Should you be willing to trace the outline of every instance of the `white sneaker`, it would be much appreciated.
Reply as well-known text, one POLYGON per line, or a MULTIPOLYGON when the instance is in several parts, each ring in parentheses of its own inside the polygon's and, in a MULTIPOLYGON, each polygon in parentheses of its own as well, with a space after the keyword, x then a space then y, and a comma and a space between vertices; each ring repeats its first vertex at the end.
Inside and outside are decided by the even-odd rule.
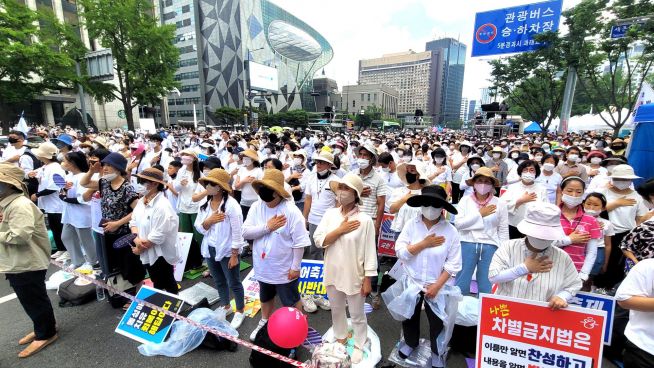
POLYGON ((245 316, 244 314, 240 312, 236 312, 234 315, 232 320, 230 324, 232 328, 237 329, 239 328, 244 320, 245 316))
POLYGON ((51 259, 55 259, 61 256, 64 252, 65 251, 58 251, 56 252, 50 256, 51 259))
POLYGON ((70 256, 68 252, 66 250, 65 252, 61 252, 63 253, 58 257, 55 260, 55 261, 63 263, 69 260, 70 260, 70 256))
POLYGON ((77 271, 77 272, 89 275, 93 273, 93 266, 87 262, 85 262, 85 263, 76 269, 74 270, 77 271))
POLYGON ((301 299, 303 306, 304 311, 308 313, 313 313, 317 311, 317 307, 314 301, 313 295, 301 295, 301 299))
POLYGON ((314 295, 313 297, 313 301, 315 305, 324 310, 331 310, 331 308, 329 300, 324 298, 322 295, 314 295))
POLYGON ((226 312, 225 317, 226 317, 233 313, 233 311, 231 305, 231 304, 224 307, 223 308, 225 311, 226 312))
POLYGON ((250 337, 250 340, 253 341, 255 340, 256 336, 261 329, 267 322, 267 320, 261 319, 258 324, 257 326, 252 332, 249 337, 250 337))

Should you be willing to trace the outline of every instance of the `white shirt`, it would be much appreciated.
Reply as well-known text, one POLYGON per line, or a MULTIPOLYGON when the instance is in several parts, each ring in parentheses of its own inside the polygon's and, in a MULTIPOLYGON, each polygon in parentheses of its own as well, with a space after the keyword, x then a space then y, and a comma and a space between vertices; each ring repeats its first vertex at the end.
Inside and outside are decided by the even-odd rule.
POLYGON ((557 191, 563 179, 559 173, 555 172, 548 176, 541 172, 541 175, 537 178, 536 178, 535 182, 540 184, 546 188, 547 194, 547 199, 549 203, 556 203, 556 197, 557 191))
POLYGON ((429 230, 424 223, 421 216, 417 216, 405 225, 396 241, 395 246, 397 257, 402 260, 402 265, 405 271, 413 280, 422 286, 428 286, 436 281, 444 270, 452 276, 449 282, 453 282, 455 276, 462 268, 461 248, 459 235, 455 227, 453 226, 443 218, 429 230), (429 234, 445 237, 445 242, 442 246, 424 249, 420 253, 413 255, 408 251, 407 247, 422 240, 429 234))
POLYGON ((604 219, 600 217, 596 217, 596 219, 601 226, 603 223, 602 232, 602 238, 597 244, 598 248, 605 247, 604 237, 608 237, 607 236, 611 237, 615 235, 615 230, 613 226, 609 220, 604 219))
POLYGON ((311 245, 304 218, 298 207, 291 201, 283 200, 275 208, 270 208, 263 201, 259 200, 252 205, 243 224, 243 238, 247 240, 253 240, 253 266, 256 280, 270 284, 285 284, 289 282, 288 273, 292 266, 294 249, 302 248, 311 245), (267 221, 275 215, 286 215, 286 225, 271 233, 267 227, 267 221))
MULTIPOLYGON (((654 259, 644 259, 634 266, 627 275, 617 290, 614 298, 618 301, 624 301, 634 296, 654 298, 654 259)), ((654 328, 654 312, 646 312, 630 310, 629 315, 629 320, 624 333, 627 338, 636 346, 650 354, 654 354, 654 328)))
POLYGON ((186 169, 186 166, 181 166, 173 183, 174 189, 178 192, 177 212, 181 213, 192 214, 197 213, 201 202, 195 204, 192 200, 193 194, 198 193, 202 191, 202 186, 193 181, 193 172, 186 169), (184 187, 181 183, 185 179, 189 182, 184 187))
POLYGON ((441 172, 430 181, 434 184, 437 185, 445 184, 447 182, 452 182, 452 171, 450 167, 444 164, 440 166, 436 166, 436 165, 432 163, 427 166, 427 173, 428 177, 432 177, 432 176, 440 171, 441 172))
POLYGON ((508 212, 509 222, 510 225, 516 227, 518 224, 524 217, 526 213, 527 206, 535 203, 542 202, 550 203, 547 199, 547 192, 544 187, 537 183, 527 186, 521 180, 520 182, 510 185, 500 199, 506 204, 508 212), (537 199, 531 202, 516 206, 517 201, 525 192, 532 193, 536 193, 537 199))
MULTIPOLYGON (((400 232, 404 227, 406 223, 410 221, 417 216, 421 216, 421 207, 411 207, 404 203, 395 215, 391 225, 391 230, 396 232, 400 232)), ((404 186, 403 187, 394 189, 391 195, 391 198, 389 202, 389 210, 392 205, 400 200, 405 196, 411 191, 408 187, 404 186)), ((416 190, 412 190, 414 195, 419 195, 421 192, 420 188, 416 190)))
POLYGON ((69 224, 77 228, 92 228, 91 217, 91 206, 83 200, 83 195, 87 189, 80 184, 80 179, 87 173, 80 173, 76 175, 69 175, 68 181, 72 182, 72 187, 67 192, 67 198, 76 198, 80 204, 77 204, 63 202, 62 219, 62 224, 69 224))
MULTIPOLYGON (((251 183, 245 183, 240 187, 241 193, 241 205, 250 207, 253 203, 259 199, 258 195, 253 188, 251 183)), ((263 177, 263 172, 261 168, 255 166, 251 171, 244 166, 239 168, 237 175, 238 180, 242 181, 251 176, 258 180, 263 177)), ((234 182, 235 184, 237 180, 235 178, 234 182)))
MULTIPOLYGON (((2 157, 0 161, 4 162, 13 157, 19 155, 17 156, 22 156, 27 147, 25 146, 21 147, 20 149, 16 149, 13 145, 9 144, 8 144, 2 153, 2 157)), ((18 165, 17 161, 16 163, 15 161, 14 165, 18 165)))
POLYGON ((457 206, 458 212, 455 218, 455 225, 460 233, 461 241, 476 243, 491 244, 499 247, 504 242, 509 241, 508 222, 508 211, 505 203, 494 196, 487 205, 496 205, 496 212, 483 218, 481 215, 478 206, 472 197, 473 194, 463 196, 457 206))
POLYGON ((58 174, 64 179, 66 175, 65 172, 57 162, 52 162, 40 168, 38 176, 39 181, 38 192, 45 190, 55 190, 55 192, 44 196, 38 197, 38 207, 45 211, 45 213, 62 213, 63 209, 63 202, 59 197, 60 188, 55 183, 53 179, 54 174, 58 174))
POLYGON ((626 206, 620 207, 608 212, 609 218, 614 227, 615 233, 621 233, 630 231, 636 227, 636 217, 644 216, 648 211, 641 196, 636 192, 632 190, 629 194, 619 194, 608 188, 605 189, 600 191, 600 193, 604 194, 608 203, 612 202, 623 197, 636 200, 636 204, 632 206, 626 206))
MULTIPOLYGON (((204 209, 200 208, 194 225, 198 232, 204 236, 201 246, 201 253, 204 258, 210 258, 209 247, 215 248, 215 261, 219 261, 227 257, 231 256, 231 249, 241 249, 246 244, 242 236, 242 230, 243 218, 241 208, 236 200, 229 195, 225 204, 225 220, 213 225, 207 230, 201 225, 205 219, 213 215, 214 211, 211 207, 211 203, 208 203, 204 209)), ((220 202, 217 212, 221 212, 222 202, 220 202)))
POLYGON ((143 198, 139 199, 135 208, 134 208, 130 222, 130 227, 137 227, 138 231, 138 237, 142 239, 146 239, 155 245, 139 254, 142 263, 148 265, 153 265, 159 257, 164 257, 167 263, 173 265, 177 263, 179 256, 177 247, 178 217, 170 203, 160 191, 146 206, 143 198))
POLYGON ((335 193, 332 193, 329 182, 339 179, 336 175, 332 173, 325 179, 319 179, 316 173, 311 173, 306 183, 305 195, 311 196, 311 206, 308 217, 308 221, 310 224, 317 225, 319 224, 327 209, 335 207, 336 199, 335 193))

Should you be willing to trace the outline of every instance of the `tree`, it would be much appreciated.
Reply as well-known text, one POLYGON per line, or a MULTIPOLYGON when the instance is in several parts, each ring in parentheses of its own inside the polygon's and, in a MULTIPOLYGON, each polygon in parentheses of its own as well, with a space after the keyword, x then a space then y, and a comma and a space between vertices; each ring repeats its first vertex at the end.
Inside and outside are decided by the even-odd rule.
POLYGON ((585 0, 564 14, 570 32, 562 37, 562 43, 568 64, 576 68, 579 76, 578 86, 587 96, 594 111, 615 111, 615 114, 600 115, 601 119, 613 130, 616 137, 631 115, 641 87, 651 71, 654 64, 654 18, 651 17, 641 25, 635 24, 630 27, 623 38, 614 39, 610 38, 611 27, 620 20, 654 15, 654 4, 649 0, 615 0, 609 3, 608 0, 585 0), (642 53, 633 53, 635 47, 642 48, 642 53), (627 113, 623 113, 622 109, 627 109, 627 113))
POLYGON ((499 94, 507 97, 507 102, 514 112, 518 110, 522 117, 537 122, 546 134, 553 120, 559 113, 563 97, 565 74, 565 66, 561 47, 561 43, 556 34, 550 32, 536 37, 537 41, 547 45, 534 51, 522 53, 511 57, 490 61, 492 69, 491 74, 493 85, 499 94))
POLYGON ((134 129, 133 108, 138 105, 156 104, 174 88, 180 85, 175 79, 179 56, 179 51, 174 45, 175 25, 160 25, 153 13, 152 3, 148 0, 118 0, 114 1, 98 0, 80 0, 83 15, 89 34, 89 38, 98 40, 102 46, 111 49, 114 61, 115 74, 118 80, 118 87, 107 83, 105 92, 95 97, 102 102, 117 99, 121 101, 126 115, 127 125, 130 130, 134 129))
POLYGON ((75 68, 75 61, 81 59, 85 52, 85 48, 71 27, 60 23, 51 12, 33 11, 23 4, 15 0, 0 0, 0 56, 0 101, 7 103, 17 103, 29 101, 48 90, 55 90, 63 88, 72 88, 79 79, 76 75, 75 68))
POLYGON ((239 124, 243 122, 243 116, 245 111, 227 106, 219 107, 215 112, 215 116, 220 123, 228 125, 234 125, 239 124))

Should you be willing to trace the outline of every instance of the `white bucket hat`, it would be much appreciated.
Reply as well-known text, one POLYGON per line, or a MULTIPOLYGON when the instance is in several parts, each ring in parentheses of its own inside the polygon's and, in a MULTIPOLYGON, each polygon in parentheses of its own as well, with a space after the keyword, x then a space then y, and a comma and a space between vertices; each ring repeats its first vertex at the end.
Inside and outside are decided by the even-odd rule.
POLYGON ((621 179, 630 180, 638 179, 642 178, 636 175, 635 174, 634 169, 629 165, 625 164, 621 164, 615 166, 612 171, 612 172, 609 176, 614 179, 621 179))
POLYGON ((405 185, 410 185, 406 180, 407 166, 415 166, 417 172, 419 176, 419 180, 423 178, 428 186, 431 182, 428 177, 425 165, 423 161, 413 160, 407 163, 402 163, 397 166, 397 174, 400 179, 405 185))
POLYGON ((558 206, 548 203, 540 203, 528 205, 524 219, 517 226, 518 230, 525 235, 540 239, 553 241, 562 239, 566 236, 562 227, 560 218, 561 212, 558 206))
POLYGON ((361 178, 356 174, 348 173, 343 178, 331 181, 329 185, 332 192, 335 194, 337 193, 339 184, 344 184, 355 191, 357 195, 357 202, 360 206, 362 203, 362 196, 361 194, 363 190, 363 182, 361 178))

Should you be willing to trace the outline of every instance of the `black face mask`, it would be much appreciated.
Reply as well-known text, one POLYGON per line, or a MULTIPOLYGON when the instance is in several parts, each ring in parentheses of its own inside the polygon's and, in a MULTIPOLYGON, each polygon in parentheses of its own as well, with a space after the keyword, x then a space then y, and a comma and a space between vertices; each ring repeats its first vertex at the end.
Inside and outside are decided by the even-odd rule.
POLYGON ((13 144, 17 143, 20 141, 17 139, 12 137, 8 137, 8 143, 13 144))
POLYGON ((259 197, 265 202, 268 203, 274 200, 275 199, 274 195, 275 191, 265 186, 261 186, 258 193, 259 197))
POLYGON ((233 153, 233 147, 227 147, 227 151, 230 153, 233 153))
POLYGON ((407 183, 412 184, 416 182, 417 178, 417 174, 408 173, 408 171, 405 175, 405 176, 407 183))

